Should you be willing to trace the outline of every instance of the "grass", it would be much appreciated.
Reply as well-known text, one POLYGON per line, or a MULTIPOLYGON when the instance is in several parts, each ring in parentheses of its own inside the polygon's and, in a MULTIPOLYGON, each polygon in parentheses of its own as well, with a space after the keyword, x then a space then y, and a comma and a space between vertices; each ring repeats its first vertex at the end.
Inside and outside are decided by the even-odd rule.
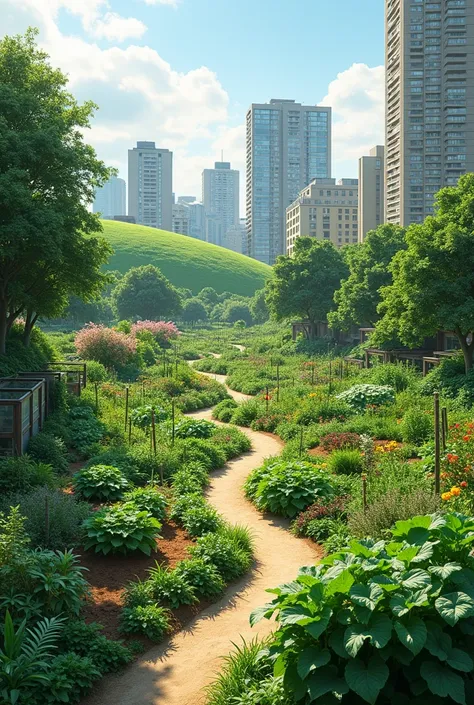
POLYGON ((219 293, 226 291, 245 296, 252 296, 255 291, 263 287, 265 281, 271 274, 271 268, 264 264, 224 248, 181 235, 144 226, 112 221, 102 221, 104 229, 103 235, 115 251, 106 268, 124 273, 132 267, 150 264, 157 266, 175 286, 191 289, 196 295, 203 287, 211 286, 219 293))

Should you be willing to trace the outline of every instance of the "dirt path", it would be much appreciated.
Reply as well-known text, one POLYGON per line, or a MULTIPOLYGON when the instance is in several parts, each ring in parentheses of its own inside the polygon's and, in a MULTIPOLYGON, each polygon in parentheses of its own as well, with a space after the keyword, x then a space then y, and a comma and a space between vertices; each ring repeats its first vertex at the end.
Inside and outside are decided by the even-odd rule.
MULTIPOLYGON (((253 450, 228 464, 214 475, 208 496, 209 500, 229 522, 246 525, 254 532, 256 543, 256 563, 252 574, 231 585, 220 601, 204 611, 184 630, 147 653, 122 674, 104 679, 91 696, 84 701, 82 705, 202 705, 205 701, 204 689, 213 679, 220 667, 222 657, 232 650, 232 643, 239 643, 242 636, 247 640, 270 632, 272 625, 265 620, 251 630, 248 619, 250 611, 268 601, 267 588, 293 579, 301 566, 314 563, 319 554, 316 545, 294 538, 287 530, 287 521, 260 515, 243 496, 242 485, 247 475, 267 457, 279 453, 282 447, 277 440, 264 434, 243 429, 252 440, 253 450)), ((211 410, 190 414, 196 418, 211 419, 211 410)), ((241 394, 228 390, 233 397, 240 400, 241 394)))

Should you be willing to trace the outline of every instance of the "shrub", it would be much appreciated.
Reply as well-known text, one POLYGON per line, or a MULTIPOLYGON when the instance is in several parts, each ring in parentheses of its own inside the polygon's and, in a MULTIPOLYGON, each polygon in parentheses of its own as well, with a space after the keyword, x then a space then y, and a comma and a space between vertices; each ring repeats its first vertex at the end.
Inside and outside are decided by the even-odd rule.
POLYGON ((87 538, 84 546, 85 550, 94 549, 96 553, 120 553, 125 554, 139 550, 149 556, 156 548, 156 540, 159 536, 161 526, 160 522, 145 511, 140 511, 132 504, 123 504, 101 509, 85 520, 84 525, 87 538))
POLYGON ((334 399, 330 399, 313 405, 309 408, 303 408, 295 413, 293 420, 296 424, 306 426, 316 423, 325 423, 336 419, 343 420, 349 416, 351 412, 351 407, 337 397, 334 399))
POLYGON ((175 495, 177 496, 189 494, 197 494, 208 484, 209 478, 207 470, 201 463, 193 462, 183 467, 172 476, 172 484, 175 495))
POLYGON ((414 385, 418 380, 420 375, 415 368, 411 365, 406 364, 402 362, 391 364, 378 364, 366 372, 366 375, 373 384, 392 387, 397 392, 401 392, 414 385))
POLYGON ((72 651, 81 656, 88 656, 102 674, 110 673, 117 671, 132 660, 132 653, 122 642, 111 640, 101 634, 102 625, 95 623, 86 624, 84 621, 74 620, 66 623, 62 632, 60 649, 72 651))
MULTIPOLYGON (((135 455, 140 447, 136 445, 131 448, 112 448, 90 458, 85 465, 86 468, 98 465, 103 465, 112 466, 118 468, 129 482, 133 484, 145 484, 151 475, 148 467, 144 468, 141 467, 142 463, 135 460, 135 455)), ((147 452, 149 452, 149 448, 147 443, 147 452)))
POLYGON ((219 532, 207 534, 198 539, 196 545, 188 549, 193 558, 197 558, 202 559, 206 562, 213 564, 223 579, 228 582, 237 578, 244 574, 250 567, 252 560, 252 554, 245 550, 234 536, 218 531, 219 532))
POLYGON ((292 518, 312 504, 319 496, 328 497, 332 495, 333 491, 328 474, 324 471, 307 462, 299 461, 278 461, 271 461, 250 475, 245 485, 246 492, 260 510, 266 511, 292 518))
POLYGON ((227 426, 225 427, 221 427, 216 430, 212 438, 212 442, 220 448, 224 453, 227 460, 234 458, 250 450, 252 446, 250 439, 247 434, 234 427, 227 426))
POLYGON ((302 569, 296 580, 277 589, 273 601, 252 613, 251 623, 276 615, 279 627, 271 639, 269 655, 283 668, 287 691, 294 699, 320 703, 336 700, 343 705, 364 702, 386 705, 392 702, 433 703, 470 702, 472 698, 472 676, 474 664, 470 654, 474 620, 473 575, 470 553, 474 539, 474 520, 458 515, 422 516, 397 524, 389 542, 380 541, 352 542, 351 548, 327 558, 319 565, 302 569))
POLYGON ((170 628, 170 615, 167 609, 154 605, 147 606, 127 607, 122 610, 120 630, 126 634, 142 634, 151 640, 158 642, 162 640, 170 628))
POLYGON ((71 444, 79 453, 85 456, 91 455, 91 448, 102 439, 105 429, 104 425, 95 417, 91 408, 87 407, 75 407, 69 412, 68 419, 68 431, 71 444))
POLYGON ((223 422, 228 423, 230 422, 234 411, 238 406, 237 402, 233 399, 225 399, 218 403, 214 408, 212 414, 214 418, 223 422))
POLYGON ((174 323, 170 322, 158 321, 143 320, 131 325, 130 332, 131 336, 139 338, 143 332, 149 332, 158 344, 164 346, 168 346, 169 341, 176 339, 181 334, 174 323))
POLYGON ((66 473, 68 469, 67 449, 63 440, 47 433, 39 433, 31 439, 28 445, 28 453, 35 461, 47 464, 51 466, 56 473, 66 473))
POLYGON ((299 515, 293 523, 292 530, 297 536, 308 536, 307 527, 313 522, 318 522, 327 519, 336 519, 345 518, 347 513, 347 496, 340 496, 333 499, 328 499, 324 498, 320 499, 299 515))
POLYGON ((207 468, 213 470, 220 468, 226 463, 226 456, 222 449, 214 444, 212 440, 191 438, 181 441, 177 448, 179 460, 185 463, 204 460, 207 468))
POLYGON ((182 519, 189 510, 196 508, 202 508, 206 506, 206 499, 199 493, 190 493, 188 494, 184 494, 176 498, 172 506, 170 513, 170 518, 173 520, 182 521, 182 519))
POLYGON ((261 404, 255 400, 248 400, 239 405, 234 411, 231 418, 231 422, 239 426, 250 427, 254 420, 261 415, 263 409, 261 404))
POLYGON ((108 369, 120 367, 129 363, 132 359, 136 352, 136 343, 134 338, 130 336, 102 325, 90 323, 77 333, 75 339, 75 345, 80 356, 85 360, 94 360, 100 363, 108 369))
POLYGON ((93 384, 96 383, 102 383, 107 381, 111 378, 105 366, 101 363, 94 360, 90 360, 87 364, 87 381, 93 384))
POLYGON ((36 487, 44 485, 51 487, 55 485, 55 475, 51 466, 44 463, 38 463, 32 460, 27 454, 16 458, 10 458, 0 459, 0 494, 6 494, 16 492, 26 492, 36 487))
POLYGON ((176 437, 185 439, 190 438, 207 439, 211 437, 216 429, 216 425, 214 423, 201 419, 186 419, 178 424, 176 427, 175 432, 176 437))
POLYGON ((329 468, 336 474, 350 475, 363 472, 364 467, 363 462, 363 458, 359 450, 339 450, 332 453, 329 459, 329 468))
POLYGON ((165 421, 169 418, 168 412, 164 409, 158 406, 152 406, 148 405, 133 409, 130 414, 130 420, 134 426, 144 429, 148 429, 152 426, 153 420, 153 413, 155 418, 155 424, 159 424, 165 421))
POLYGON ((197 601, 194 590, 181 574, 163 567, 156 563, 156 567, 149 570, 149 577, 148 581, 153 602, 157 602, 170 607, 176 609, 182 605, 191 605, 197 601))
POLYGON ((86 569, 79 565, 79 558, 70 551, 59 551, 43 550, 32 552, 27 570, 32 592, 37 600, 41 605, 41 612, 48 616, 66 614, 78 615, 84 599, 89 594, 89 585, 83 575, 86 569))
POLYGON ((360 438, 359 434, 353 433, 342 432, 340 433, 330 433, 321 437, 319 445, 322 450, 329 452, 336 450, 340 450, 355 449, 359 447, 360 442, 360 438))
POLYGON ((189 584, 195 593, 200 598, 210 598, 220 594, 224 589, 225 584, 223 579, 215 566, 201 558, 193 558, 181 561, 175 569, 175 573, 182 578, 188 584, 189 584))
POLYGON ((141 488, 136 488, 128 492, 123 496, 124 502, 133 504, 139 511, 146 511, 152 516, 160 521, 165 519, 167 503, 166 497, 159 491, 158 487, 149 485, 141 488))
POLYGON ((216 531, 222 524, 222 519, 216 510, 205 502, 200 506, 195 506, 190 508, 184 512, 181 518, 181 522, 188 533, 191 537, 195 537, 202 536, 208 533, 216 531))
POLYGON ((252 429, 257 431, 273 433, 277 427, 281 422, 283 418, 283 414, 272 413, 274 414, 268 414, 254 420, 251 425, 252 429))
POLYGON ((41 682, 27 691, 25 701, 32 705, 38 705, 68 703, 78 703, 91 689, 96 681, 100 678, 102 674, 91 658, 78 655, 72 651, 53 657, 48 666, 46 683, 41 682))
POLYGON ((419 409, 413 408, 404 413, 401 430, 404 442, 418 446, 421 446, 432 438, 434 431, 433 418, 428 414, 419 409))
POLYGON ((82 469, 74 475, 73 480, 74 489, 79 494, 89 500, 108 501, 116 501, 122 498, 125 490, 129 487, 129 483, 123 476, 120 470, 112 466, 102 465, 97 465, 82 469))
POLYGON ((354 386, 347 390, 337 395, 336 398, 348 404, 352 409, 358 413, 364 412, 367 408, 374 407, 378 407, 389 403, 393 403, 395 399, 393 388, 388 386, 382 386, 366 384, 360 384, 354 386))

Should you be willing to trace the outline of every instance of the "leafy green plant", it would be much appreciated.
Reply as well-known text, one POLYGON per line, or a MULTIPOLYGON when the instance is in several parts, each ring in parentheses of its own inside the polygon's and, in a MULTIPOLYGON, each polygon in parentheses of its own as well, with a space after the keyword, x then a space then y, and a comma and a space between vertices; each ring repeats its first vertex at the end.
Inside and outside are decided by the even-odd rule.
POLYGON ((133 409, 130 413, 130 419, 133 425, 146 430, 152 426, 153 416, 153 412, 155 417, 155 423, 158 424, 166 421, 169 417, 169 413, 161 407, 155 406, 144 406, 133 409))
POLYGON ((191 438, 178 441, 180 442, 176 449, 178 460, 186 464, 190 462, 203 462, 208 470, 214 470, 223 466, 226 461, 226 456, 223 450, 217 445, 213 443, 212 439, 204 439, 191 438))
POLYGON ((49 685, 38 684, 26 694, 27 702, 32 705, 71 703, 78 703, 90 691, 94 684, 102 675, 100 671, 91 658, 79 655, 73 652, 69 652, 59 655, 52 659, 49 665, 47 677, 49 685))
POLYGON ((363 412, 369 407, 379 407, 385 404, 393 403, 395 398, 393 388, 386 385, 380 385, 360 384, 354 386, 347 390, 337 395, 336 399, 340 400, 346 403, 355 411, 359 413, 363 412))
POLYGON ((205 466, 201 463, 195 461, 184 466, 172 476, 172 486, 176 496, 188 494, 197 494, 209 483, 209 476, 205 466))
POLYGON ((27 455, 15 458, 0 458, 0 494, 9 494, 15 492, 26 492, 36 487, 46 485, 52 488, 57 480, 51 464, 39 463, 35 461, 27 455))
POLYGON ((352 413, 351 408, 346 402, 337 397, 324 400, 318 403, 313 403, 309 406, 304 406, 297 411, 293 417, 294 422, 299 425, 307 426, 312 424, 329 422, 333 420, 344 420, 352 413))
POLYGON ((141 511, 147 511, 155 518, 159 520, 164 520, 166 516, 167 501, 165 496, 160 492, 157 486, 148 486, 134 489, 124 494, 123 498, 124 502, 133 504, 141 511))
POLYGON ((237 408, 238 404, 234 399, 225 399, 215 406, 212 412, 213 418, 220 421, 227 423, 231 421, 234 410, 237 408))
POLYGON ((79 558, 70 551, 56 551, 45 550, 33 552, 32 560, 27 569, 28 578, 32 581, 32 591, 37 599, 41 602, 43 613, 50 615, 72 614, 78 615, 84 599, 89 593, 89 585, 84 576, 86 569, 79 565, 79 558))
POLYGON ((195 438, 206 439, 211 438, 217 426, 212 422, 201 419, 186 419, 177 425, 175 433, 177 438, 195 438))
POLYGON ((434 423, 431 415, 426 413, 422 409, 412 408, 407 411, 403 417, 401 430, 404 442, 418 446, 420 446, 429 441, 433 436, 434 423))
POLYGON ((234 411, 231 418, 231 422, 237 426, 250 427, 252 422, 264 413, 264 405, 255 400, 251 399, 240 404, 234 411))
POLYGON ((336 474, 348 475, 360 473, 363 471, 364 467, 363 462, 363 458, 359 450, 338 450, 331 453, 328 464, 331 470, 336 474))
POLYGON ((139 606, 146 606, 153 603, 152 590, 152 586, 149 580, 144 581, 140 580, 136 580, 136 581, 129 583, 126 588, 124 595, 124 603, 126 607, 133 608, 139 606))
POLYGON ((187 494, 184 494, 175 499, 171 509, 170 516, 171 519, 181 522, 186 513, 192 509, 201 508, 205 508, 206 504, 205 498, 200 493, 191 493, 187 494))
POLYGON ((87 363, 87 381, 93 384, 105 382, 109 380, 110 376, 105 366, 99 362, 90 359, 87 363))
POLYGON ((72 651, 81 656, 86 656, 90 658, 101 674, 111 673, 117 671, 132 660, 132 653, 122 642, 109 639, 102 634, 102 625, 95 623, 86 624, 84 621, 75 620, 66 622, 61 635, 60 648, 65 651, 72 651))
POLYGON ((292 526, 293 533, 298 536, 307 536, 309 528, 313 523, 317 524, 321 521, 328 519, 345 519, 347 512, 347 507, 348 497, 343 495, 332 498, 323 498, 319 499, 312 505, 303 512, 298 515, 292 526))
POLYGON ((199 598, 210 598, 220 594, 224 589, 225 583, 217 569, 214 565, 200 558, 193 558, 191 559, 186 559, 180 562, 175 569, 175 573, 185 580, 191 587, 199 598))
POLYGON ((339 702, 350 705, 356 702, 384 705, 395 702, 425 704, 454 702, 465 705, 472 700, 474 662, 471 656, 474 627, 474 573, 471 552, 474 541, 474 519, 458 515, 434 516, 421 516, 397 524, 389 542, 379 541, 352 542, 350 548, 324 559, 319 565, 302 569, 296 580, 269 591, 275 596, 272 602, 252 612, 251 623, 276 616, 278 628, 266 653, 273 663, 275 674, 283 677, 286 690, 297 700, 313 703, 339 702))
POLYGON ((183 513, 181 518, 181 522, 188 533, 192 537, 202 536, 208 533, 216 531, 222 524, 222 519, 216 510, 205 501, 201 506, 193 506, 183 513))
POLYGON ((318 497, 328 497, 334 494, 328 473, 305 461, 282 461, 277 459, 269 462, 251 474, 245 484, 245 491, 259 509, 292 518, 315 502, 318 497))
POLYGON ((197 600, 193 589, 183 576, 175 570, 170 570, 156 563, 154 568, 149 569, 149 577, 148 581, 153 602, 176 609, 182 605, 189 605, 194 604, 197 600))
POLYGON ((66 473, 68 469, 67 449, 63 440, 55 436, 44 432, 38 434, 31 439, 28 445, 28 454, 37 462, 44 463, 50 465, 57 474, 66 473))
POLYGON ((152 640, 157 642, 161 641, 169 630, 170 626, 169 617, 169 611, 165 608, 154 605, 147 606, 127 607, 122 611, 122 617, 120 629, 124 634, 142 634, 152 640))
POLYGON ((102 553, 106 555, 110 553, 120 553, 125 554, 139 550, 149 556, 156 548, 156 541, 160 533, 161 523, 145 511, 140 511, 132 504, 123 504, 101 509, 85 520, 84 526, 86 538, 84 546, 85 550, 94 549, 96 553, 102 553))
POLYGON ((227 460, 234 458, 250 450, 252 446, 250 439, 247 434, 237 428, 230 426, 225 426, 217 428, 212 438, 212 442, 224 452, 227 460))
POLYGON ((76 492, 82 496, 89 500, 108 501, 116 501, 121 499, 129 484, 119 469, 112 466, 102 465, 97 465, 82 469, 73 476, 73 485, 76 492))
POLYGON ((223 530, 207 534, 197 540, 196 545, 188 549, 193 558, 199 558, 214 565, 223 579, 227 582, 243 575, 250 567, 252 560, 252 554, 243 548, 241 543, 238 538, 227 533, 223 530))
POLYGON ((82 456, 86 457, 92 455, 91 450, 102 438, 105 431, 105 426, 95 417, 91 408, 86 406, 79 406, 70 410, 68 417, 68 432, 71 444, 78 452, 82 456))

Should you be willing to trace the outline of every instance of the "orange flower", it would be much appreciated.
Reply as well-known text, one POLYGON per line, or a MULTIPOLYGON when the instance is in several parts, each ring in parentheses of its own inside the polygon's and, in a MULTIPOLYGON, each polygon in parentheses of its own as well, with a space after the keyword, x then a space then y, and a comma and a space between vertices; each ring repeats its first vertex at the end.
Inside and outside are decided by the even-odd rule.
POLYGON ((465 435, 463 438, 464 441, 467 442, 471 440, 471 437, 469 435, 465 435))
POLYGON ((454 454, 449 453, 448 455, 447 453, 447 458, 448 462, 452 464, 457 462, 457 461, 459 458, 459 456, 454 454))
POLYGON ((446 492, 441 495, 441 499, 444 501, 449 501, 452 497, 452 496, 451 492, 446 492))
POLYGON ((455 486, 451 488, 450 492, 452 496, 456 497, 460 495, 461 494, 461 490, 460 487, 455 486))
POLYGON ((462 481, 460 484, 460 485, 462 488, 466 488, 468 487, 468 483, 466 481, 462 481))

